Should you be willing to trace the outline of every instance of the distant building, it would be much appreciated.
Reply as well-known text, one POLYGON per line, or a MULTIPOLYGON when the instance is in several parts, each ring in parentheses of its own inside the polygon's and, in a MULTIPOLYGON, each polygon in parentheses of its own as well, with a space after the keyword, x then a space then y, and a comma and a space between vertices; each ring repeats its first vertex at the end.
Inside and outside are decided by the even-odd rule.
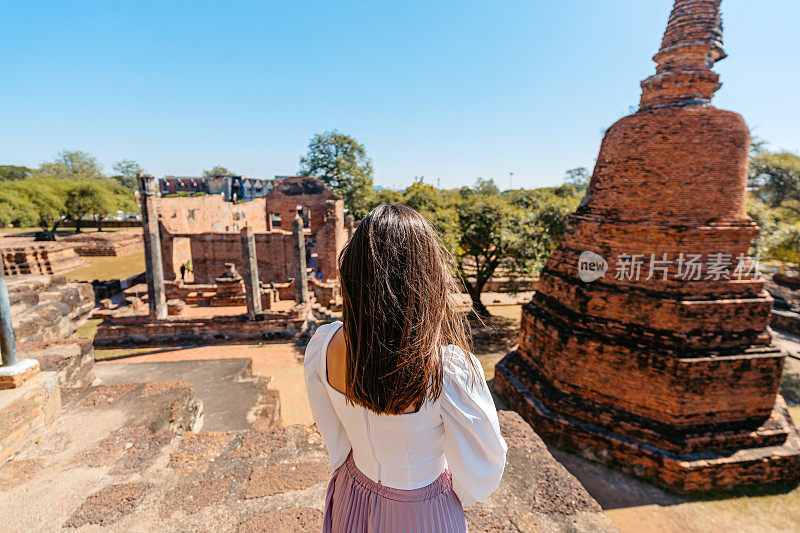
POLYGON ((204 177, 183 177, 167 176, 160 179, 160 188, 162 195, 185 193, 194 194, 221 194, 226 201, 232 202, 235 194, 236 201, 247 201, 265 196, 274 188, 274 180, 261 178, 247 178, 237 175, 217 175, 204 177))

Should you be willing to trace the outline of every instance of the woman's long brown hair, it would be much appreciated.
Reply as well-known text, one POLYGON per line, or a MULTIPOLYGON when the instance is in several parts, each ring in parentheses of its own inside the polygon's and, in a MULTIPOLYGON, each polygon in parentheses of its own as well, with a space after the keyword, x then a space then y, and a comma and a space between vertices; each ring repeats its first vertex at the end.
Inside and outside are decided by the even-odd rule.
MULTIPOLYGON (((376 206, 360 223, 339 257, 339 273, 342 291, 344 332, 346 343, 346 377, 345 394, 349 401, 381 414, 401 414, 413 405, 417 409, 425 402, 435 401, 442 392, 444 375, 442 347, 454 344, 469 353, 468 326, 463 313, 456 308, 452 295, 458 293, 458 287, 448 267, 449 256, 435 230, 418 212, 406 206, 392 204, 376 206)), ((477 373, 473 363, 468 359, 471 368, 477 373)))

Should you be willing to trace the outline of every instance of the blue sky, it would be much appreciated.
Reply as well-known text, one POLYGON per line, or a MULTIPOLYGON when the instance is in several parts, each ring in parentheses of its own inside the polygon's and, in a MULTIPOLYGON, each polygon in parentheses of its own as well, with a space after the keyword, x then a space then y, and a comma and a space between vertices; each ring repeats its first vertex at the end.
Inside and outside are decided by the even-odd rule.
MULTIPOLYGON (((472 183, 476 177, 494 178, 506 188, 512 171, 514 188, 560 184, 565 169, 593 164, 604 129, 638 103, 639 81, 654 72, 651 56, 657 51, 672 0, 367 1, 243 2, 163 1, 111 2, 4 0, 0 5, 0 118, 0 164, 37 165, 63 149, 82 149, 98 157, 107 170, 120 158, 133 158, 154 174, 193 175, 218 163, 245 175, 293 174, 312 134, 335 128, 357 137, 373 160, 377 185, 402 187, 418 176, 446 188, 472 183)), ((725 48, 730 56, 716 66, 724 84, 714 104, 741 113, 755 133, 771 142, 771 148, 800 149, 800 107, 798 101, 800 42, 796 28, 800 10, 797 0, 724 0, 725 48)))

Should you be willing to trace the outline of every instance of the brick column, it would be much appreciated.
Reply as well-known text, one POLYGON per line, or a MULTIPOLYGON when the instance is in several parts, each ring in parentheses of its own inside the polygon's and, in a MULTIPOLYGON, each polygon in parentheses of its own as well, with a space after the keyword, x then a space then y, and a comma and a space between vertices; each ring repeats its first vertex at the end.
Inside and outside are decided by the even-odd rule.
POLYGON ((295 277, 295 281, 296 299, 298 304, 309 301, 308 292, 305 241, 302 218, 298 215, 294 219, 292 226, 296 268, 295 277))
POLYGON ((243 276, 245 287, 248 317, 251 321, 256 319, 258 313, 262 313, 260 284, 258 270, 255 240, 252 227, 246 225, 241 231, 242 258, 243 270, 243 276))
POLYGON ((158 194, 155 178, 151 175, 141 173, 138 178, 142 215, 142 222, 146 264, 146 276, 148 288, 148 301, 151 317, 157 320, 167 319, 167 312, 165 298, 164 278, 159 225, 156 201, 158 194))

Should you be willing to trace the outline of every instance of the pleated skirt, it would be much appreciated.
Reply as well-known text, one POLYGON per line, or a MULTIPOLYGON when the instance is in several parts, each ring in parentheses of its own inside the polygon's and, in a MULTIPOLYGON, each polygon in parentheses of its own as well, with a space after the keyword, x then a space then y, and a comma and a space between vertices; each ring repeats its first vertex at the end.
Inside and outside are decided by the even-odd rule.
POLYGON ((460 533, 468 531, 465 514, 460 501, 453 491, 450 471, 445 471, 432 483, 419 489, 409 490, 390 488, 374 482, 356 467, 351 454, 345 462, 335 470, 327 490, 323 533, 382 533, 386 532, 419 533, 460 533))

